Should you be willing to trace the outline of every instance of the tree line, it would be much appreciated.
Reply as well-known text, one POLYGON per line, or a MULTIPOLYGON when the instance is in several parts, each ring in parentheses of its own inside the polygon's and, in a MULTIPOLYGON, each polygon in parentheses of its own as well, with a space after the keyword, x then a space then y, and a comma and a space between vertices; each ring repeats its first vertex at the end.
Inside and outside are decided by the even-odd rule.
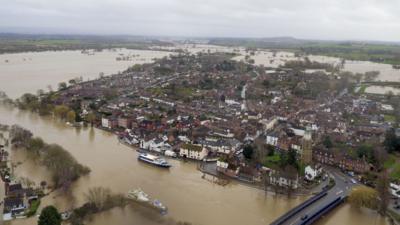
POLYGON ((52 180, 56 188, 62 188, 62 190, 67 191, 72 183, 80 177, 89 173, 91 169, 81 164, 66 150, 62 147, 56 144, 48 144, 39 137, 33 137, 32 132, 17 125, 12 125, 9 131, 11 144, 16 147, 26 150, 33 159, 48 169, 52 175, 52 180))

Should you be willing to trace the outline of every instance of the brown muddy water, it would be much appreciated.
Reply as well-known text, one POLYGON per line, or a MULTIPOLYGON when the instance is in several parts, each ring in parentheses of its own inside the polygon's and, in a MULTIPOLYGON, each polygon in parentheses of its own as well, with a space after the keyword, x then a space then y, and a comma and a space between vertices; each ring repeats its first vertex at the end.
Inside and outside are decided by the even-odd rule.
POLYGON ((152 62, 154 58, 160 58, 171 54, 170 52, 162 51, 130 50, 126 49, 112 49, 94 53, 93 55, 83 54, 79 51, 57 51, 35 52, 30 52, 10 54, 0 54, 0 91, 4 91, 12 98, 16 98, 27 92, 36 93, 38 89, 48 90, 49 85, 56 91, 59 82, 67 82, 71 79, 81 77, 85 80, 97 78, 101 72, 107 75, 113 74, 124 70, 132 65, 152 62), (116 57, 131 56, 130 60, 122 61, 117 61, 116 57))
MULTIPOLYGON (((53 204, 62 211, 79 206, 85 202, 85 194, 89 188, 100 186, 109 188, 116 193, 124 193, 133 188, 141 188, 153 197, 162 201, 169 209, 168 215, 162 217, 142 208, 128 206, 122 209, 118 208, 93 216, 85 223, 89 225, 139 225, 172 224, 176 221, 185 221, 198 225, 255 225, 268 224, 276 218, 304 200, 304 197, 289 199, 284 196, 277 196, 234 182, 222 187, 203 178, 195 163, 187 163, 175 160, 170 160, 173 166, 169 171, 138 162, 136 151, 119 143, 115 135, 98 129, 88 128, 72 128, 59 121, 0 105, 0 124, 18 124, 30 130, 37 136, 42 137, 47 143, 56 143, 64 147, 82 164, 90 167, 91 173, 75 182, 72 186, 70 195, 63 195, 56 192, 43 199, 41 207, 53 204)), ((162 52, 139 52, 140 57, 147 60, 129 61, 116 61, 115 57, 120 53, 105 52, 89 56, 76 51, 27 53, 0 55, 0 90, 6 91, 11 97, 15 98, 26 92, 34 92, 38 89, 45 89, 49 83, 54 89, 57 83, 82 75, 84 80, 96 78, 99 72, 115 73, 135 63, 146 62, 154 57, 161 57, 170 53, 162 52), (6 58, 10 61, 5 63, 6 58)), ((317 224, 342 225, 368 225, 385 224, 384 220, 373 211, 352 209, 349 205, 344 205, 331 213, 317 224)), ((15 176, 30 178, 38 184, 43 180, 50 180, 48 172, 30 160, 23 151, 12 151, 11 159, 16 163, 21 162, 15 169, 15 176)), ((37 218, 13 220, 11 225, 35 225, 37 218)))
MULTIPOLYGON (((147 165, 137 161, 137 154, 134 150, 119 143, 115 135, 101 130, 90 128, 73 128, 47 117, 39 117, 38 115, 2 106, 0 110, 0 124, 18 124, 32 131, 37 136, 41 136, 47 143, 58 143, 66 149, 81 163, 90 167, 92 171, 89 175, 80 179, 73 184, 70 195, 66 196, 54 193, 43 199, 42 206, 54 204, 61 210, 67 210, 85 203, 85 194, 89 188, 99 186, 106 187, 117 193, 126 193, 129 189, 139 187, 152 196, 159 199, 169 207, 169 214, 162 218, 148 211, 131 207, 119 208, 94 216, 86 223, 92 225, 101 225, 118 224, 123 225, 144 224, 167 224, 171 221, 187 221, 193 224, 212 225, 256 225, 267 224, 303 200, 303 197, 289 199, 284 196, 275 196, 256 189, 232 182, 226 186, 220 186, 202 178, 202 174, 197 169, 195 163, 170 160, 173 166, 170 170, 166 170, 147 165)), ((362 225, 385 224, 384 220, 371 211, 360 211, 345 205, 328 215, 326 219, 322 220, 319 224, 364 224, 362 225)), ((28 177, 38 183, 43 180, 49 180, 49 175, 44 168, 34 164, 21 150, 12 152, 12 161, 23 163, 15 168, 15 176, 28 177)), ((36 225, 36 218, 14 220, 12 224, 36 225)))

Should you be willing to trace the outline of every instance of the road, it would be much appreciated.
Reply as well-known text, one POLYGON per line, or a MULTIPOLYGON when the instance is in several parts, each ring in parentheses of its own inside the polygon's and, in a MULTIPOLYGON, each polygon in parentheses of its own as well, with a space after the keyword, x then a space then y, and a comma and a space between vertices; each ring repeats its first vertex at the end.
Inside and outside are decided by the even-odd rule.
POLYGON ((281 224, 288 225, 292 225, 299 224, 302 220, 301 218, 305 216, 305 215, 309 216, 314 214, 323 207, 325 206, 339 197, 346 197, 349 193, 354 185, 357 185, 352 183, 351 178, 345 175, 339 171, 334 169, 329 168, 328 172, 335 181, 335 186, 331 189, 327 191, 327 196, 323 197, 304 209, 299 212, 294 214, 291 218, 287 220, 281 224))

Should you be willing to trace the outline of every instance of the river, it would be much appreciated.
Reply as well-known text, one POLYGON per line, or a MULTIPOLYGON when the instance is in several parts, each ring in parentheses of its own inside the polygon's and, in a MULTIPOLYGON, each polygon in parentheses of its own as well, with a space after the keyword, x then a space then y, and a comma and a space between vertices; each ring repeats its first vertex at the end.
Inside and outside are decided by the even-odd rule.
MULTIPOLYGON (((301 197, 290 199, 284 196, 276 196, 233 182, 223 187, 215 184, 201 177, 201 173, 197 171, 195 163, 186 163, 181 161, 171 160, 173 166, 169 171, 157 168, 138 162, 136 158, 137 154, 134 150, 118 143, 114 135, 101 130, 89 128, 72 128, 49 117, 40 117, 35 114, 5 107, 0 107, 0 123, 11 124, 17 123, 30 130, 36 135, 41 137, 49 143, 58 143, 67 149, 81 163, 90 167, 92 171, 89 175, 80 179, 72 186, 71 195, 66 197, 55 193, 44 199, 42 206, 49 204, 54 204, 61 210, 66 210, 81 204, 85 201, 85 194, 89 188, 98 186, 107 187, 117 193, 125 193, 132 188, 140 187, 151 195, 159 199, 169 207, 169 213, 166 218, 161 219, 167 224, 169 220, 186 221, 196 224, 211 225, 241 225, 245 224, 252 225, 266 224, 305 199, 301 197)), ((123 209, 116 209, 106 212, 94 217, 88 224, 93 225, 99 225, 118 224, 122 225, 145 224, 158 224, 161 220, 148 212, 127 207, 123 209)), ((359 211, 348 206, 343 206, 329 216, 329 220, 323 221, 319 224, 384 224, 383 220, 370 211, 359 211)), ((38 183, 42 180, 49 180, 48 174, 43 168, 32 163, 25 155, 23 151, 18 151, 12 153, 12 161, 17 162, 24 162, 14 170, 17 176, 28 177, 38 183)), ((35 218, 27 220, 16 220, 12 224, 33 225, 35 218)))
MULTIPOLYGON (((256 225, 267 224, 304 200, 304 197, 290 198, 283 196, 275 196, 247 186, 233 182, 225 186, 220 186, 202 178, 202 174, 196 169, 196 164, 174 160, 170 160, 173 166, 170 170, 159 169, 136 161, 137 154, 134 150, 119 143, 115 135, 101 130, 90 128, 73 128, 66 125, 49 117, 39 117, 38 115, 3 106, 0 106, 0 123, 7 124, 18 124, 32 131, 35 135, 43 138, 46 142, 59 144, 69 151, 81 164, 88 166, 91 170, 90 174, 80 179, 72 185, 70 194, 62 195, 56 192, 43 199, 41 207, 51 204, 56 205, 61 211, 70 209, 85 202, 85 194, 89 188, 99 186, 109 188, 116 193, 126 193, 129 189, 140 187, 153 197, 158 198, 169 207, 169 214, 163 217, 158 216, 148 211, 129 206, 122 209, 118 208, 94 216, 85 224, 92 225, 134 225, 173 224, 173 221, 185 221, 198 225, 256 225)), ((357 210, 347 205, 343 205, 317 224, 331 224, 368 225, 385 224, 384 219, 377 216, 375 212, 367 210, 357 210)), ((28 177, 38 183, 43 180, 50 180, 49 175, 45 169, 31 162, 22 151, 13 151, 11 157, 13 162, 23 162, 15 168, 15 176, 28 177)), ((43 73, 33 65, 32 71, 26 66, 20 69, 31 72, 24 73, 27 79, 19 79, 20 85, 15 85, 15 93, 23 93, 29 89, 32 78, 43 79, 43 73)), ((27 219, 13 220, 12 225, 35 225, 37 217, 27 219)), ((20 73, 16 68, 9 76, 16 76, 20 73)), ((55 63, 61 65, 66 62, 62 58, 62 62, 49 61, 50 64, 55 63)), ((69 69, 67 65, 63 74, 69 74, 69 69)), ((4 84, 2 79, 2 88, 9 85, 4 84)), ((103 61, 99 60, 99 67, 103 61)), ((47 76, 53 76, 49 72, 47 76)))

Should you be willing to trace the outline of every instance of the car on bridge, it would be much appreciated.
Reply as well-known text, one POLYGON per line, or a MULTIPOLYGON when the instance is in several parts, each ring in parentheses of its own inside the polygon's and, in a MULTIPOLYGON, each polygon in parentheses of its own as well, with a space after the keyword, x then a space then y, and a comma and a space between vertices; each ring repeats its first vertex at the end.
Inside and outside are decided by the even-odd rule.
POLYGON ((304 221, 305 220, 308 218, 308 215, 306 214, 302 216, 301 219, 302 220, 304 221))

